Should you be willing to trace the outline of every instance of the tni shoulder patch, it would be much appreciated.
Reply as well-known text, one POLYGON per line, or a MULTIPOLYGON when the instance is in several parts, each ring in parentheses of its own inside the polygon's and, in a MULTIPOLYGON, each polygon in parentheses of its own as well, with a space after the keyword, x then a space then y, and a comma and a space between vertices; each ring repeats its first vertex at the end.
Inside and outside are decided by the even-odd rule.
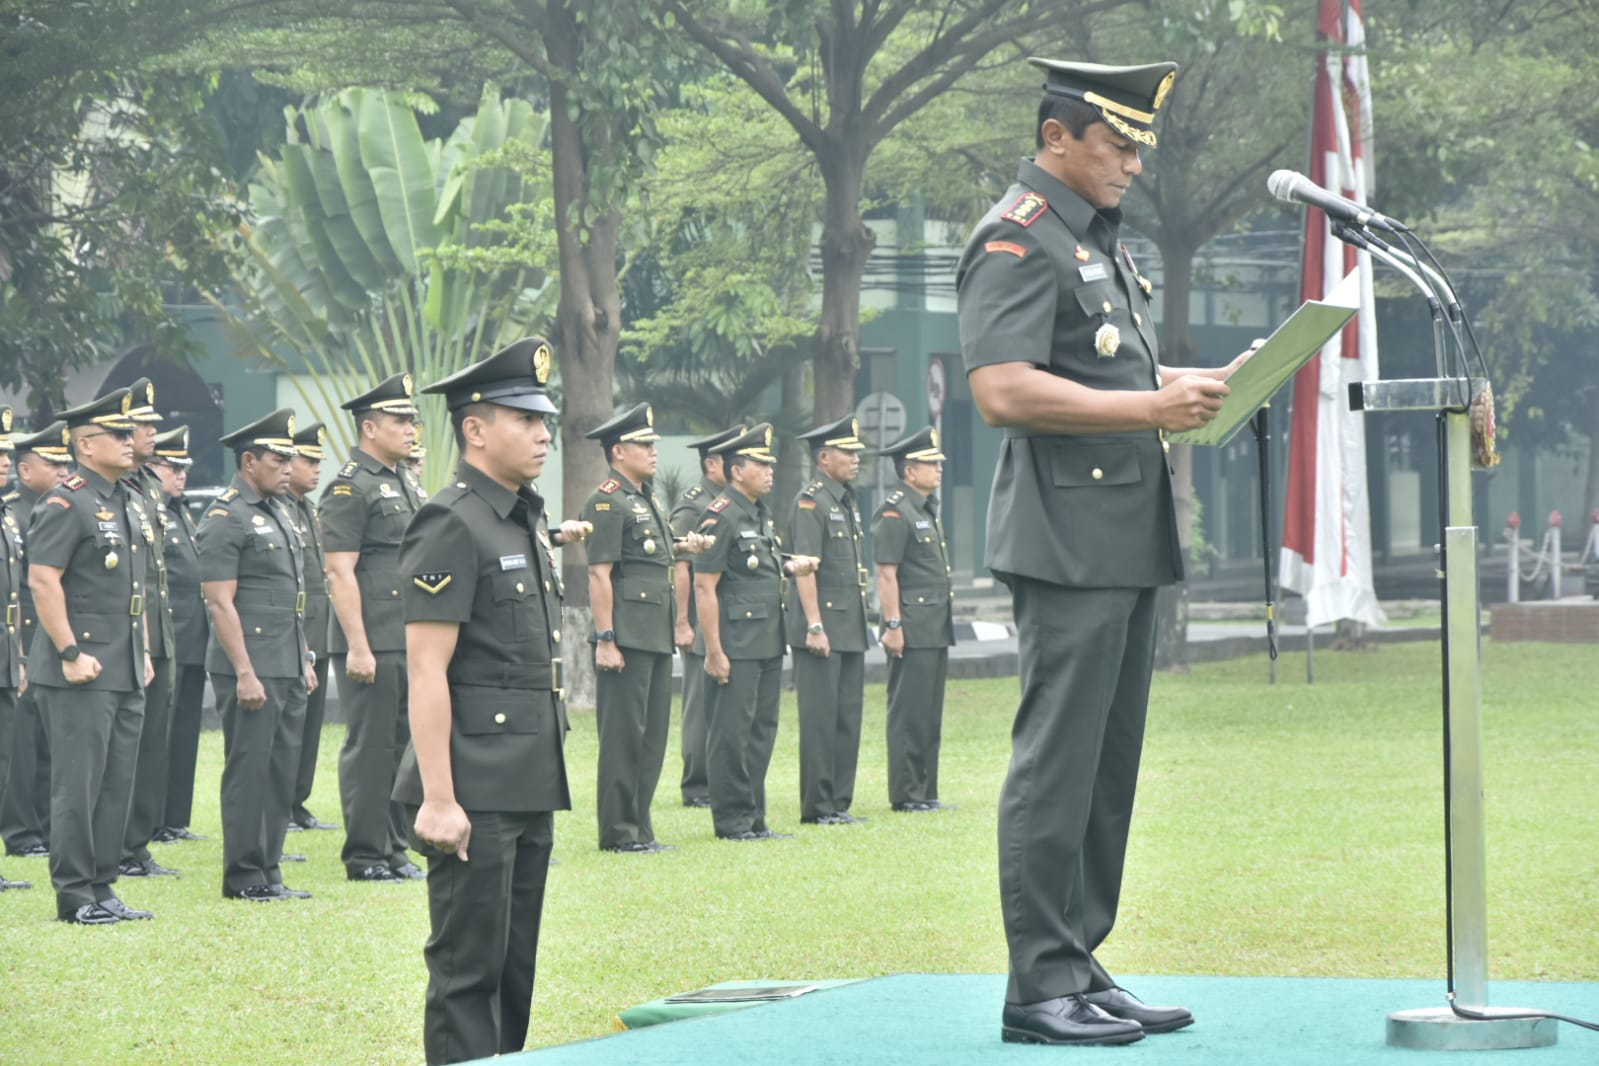
POLYGON ((450 572, 430 572, 417 574, 413 578, 413 584, 430 595, 436 595, 451 583, 453 576, 450 572))
POLYGON ((1016 223, 1024 227, 1030 226, 1049 207, 1046 198, 1035 192, 1023 193, 1001 216, 1002 219, 1016 223))

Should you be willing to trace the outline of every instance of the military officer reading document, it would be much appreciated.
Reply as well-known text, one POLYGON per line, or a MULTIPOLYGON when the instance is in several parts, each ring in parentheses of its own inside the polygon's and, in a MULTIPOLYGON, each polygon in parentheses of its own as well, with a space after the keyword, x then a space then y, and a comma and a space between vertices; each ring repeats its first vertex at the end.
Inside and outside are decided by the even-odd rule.
POLYGON ((1140 150, 1156 147, 1155 118, 1176 77, 1175 63, 1121 67, 1034 60, 1048 75, 1034 128, 1036 156, 1020 165, 1017 182, 978 223, 957 266, 958 315, 963 354, 974 401, 987 423, 1004 428, 987 529, 987 565, 1011 590, 1018 629, 1022 696, 1013 731, 1013 753, 998 812, 1001 902, 1011 964, 1001 1035, 1013 1042, 1122 1044, 1192 1023, 1184 1007, 1149 1007, 1121 988, 1093 956, 1114 925, 1142 742, 1153 656, 1155 589, 1179 580, 1182 571, 1163 432, 1193 429, 1214 418, 1229 388, 1222 382, 1245 357, 1217 370, 1169 369, 1158 364, 1147 282, 1120 241, 1121 201, 1142 168, 1140 150))
POLYGON ((452 481, 423 506, 405 531, 400 554, 410 690, 411 743, 402 762, 393 796, 412 813, 416 846, 427 858, 431 934, 423 951, 429 972, 423 1038, 430 1065, 481 1058, 522 1049, 528 1028, 546 875, 553 841, 553 811, 571 808, 563 751, 559 578, 551 544, 582 539, 583 523, 567 522, 553 538, 547 532, 543 500, 530 485, 544 467, 552 437, 545 417, 558 412, 546 391, 552 360, 548 343, 527 338, 423 390, 445 395, 461 458, 452 481))

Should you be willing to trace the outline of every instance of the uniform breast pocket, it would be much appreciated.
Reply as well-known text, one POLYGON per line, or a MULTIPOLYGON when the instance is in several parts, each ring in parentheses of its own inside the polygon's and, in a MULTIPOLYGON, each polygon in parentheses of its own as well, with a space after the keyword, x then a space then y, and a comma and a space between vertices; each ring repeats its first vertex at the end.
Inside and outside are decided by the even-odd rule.
POLYGON ((1054 486, 1066 488, 1080 488, 1122 486, 1139 483, 1142 478, 1137 446, 1130 444, 1090 444, 1073 442, 1052 449, 1050 455, 1051 474, 1054 486))
POLYGON ((388 497, 380 496, 374 502, 369 513, 369 523, 372 527, 372 532, 377 538, 398 541, 403 533, 410 517, 410 511, 404 500, 398 497, 388 497))
POLYGON ((745 603, 729 602, 726 609, 729 622, 733 623, 765 621, 769 616, 769 609, 765 603, 745 603))
POLYGON ((1079 286, 1073 294, 1084 315, 1098 321, 1108 314, 1114 318, 1121 301, 1120 295, 1109 279, 1101 282, 1079 286))
POLYGON ((534 707, 535 699, 548 694, 529 691, 495 689, 473 686, 452 686, 452 701, 456 727, 461 734, 474 737, 510 734, 535 736, 539 731, 539 716, 534 707))
POLYGON ((535 577, 529 568, 493 573, 491 583, 493 596, 503 631, 518 639, 524 639, 532 635, 535 629, 534 613, 538 607, 533 585, 535 577))

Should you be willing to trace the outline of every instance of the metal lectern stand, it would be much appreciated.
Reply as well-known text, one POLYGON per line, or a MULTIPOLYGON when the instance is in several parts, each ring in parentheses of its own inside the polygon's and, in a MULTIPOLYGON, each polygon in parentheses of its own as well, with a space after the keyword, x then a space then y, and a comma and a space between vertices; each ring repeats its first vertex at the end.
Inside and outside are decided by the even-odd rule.
POLYGON ((1443 702, 1444 706, 1448 931, 1452 988, 1445 1006, 1396 1011, 1387 1018, 1387 1044, 1398 1047, 1441 1050, 1502 1049, 1548 1046, 1557 1042, 1557 1021, 1521 1010, 1488 1007, 1481 677, 1478 535, 1473 519, 1471 478, 1472 452, 1470 404, 1488 387, 1483 379, 1462 377, 1368 382, 1351 385, 1350 404, 1355 411, 1438 411, 1444 424, 1441 464, 1446 483, 1445 527, 1442 548, 1444 619, 1443 702))

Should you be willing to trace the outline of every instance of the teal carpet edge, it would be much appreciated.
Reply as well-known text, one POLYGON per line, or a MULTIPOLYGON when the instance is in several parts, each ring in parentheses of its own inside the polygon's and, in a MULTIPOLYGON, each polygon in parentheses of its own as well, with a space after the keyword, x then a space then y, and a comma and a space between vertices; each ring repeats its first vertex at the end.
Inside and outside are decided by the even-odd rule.
MULTIPOLYGON (((1435 1060, 1446 1066, 1511 1063, 1538 1066, 1593 1066, 1599 1062, 1599 1034, 1562 1023, 1555 1046, 1512 1051, 1433 1052, 1390 1048, 1385 1045, 1385 1019, 1392 1011, 1445 1006, 1442 980, 1380 980, 1337 978, 1183 977, 1124 977, 1125 985, 1149 1003, 1180 1003, 1194 1010, 1196 1025, 1118 1048, 1057 1048, 1004 1044, 1000 1039, 1000 1015, 1006 983, 1004 976, 900 974, 826 989, 795 999, 496 1058, 501 1066, 606 1066, 623 1063, 690 1063, 705 1066, 775 1063, 826 1066, 869 1063, 932 1066, 994 1062, 1034 1062, 1061 1055, 1142 1064, 1286 1064, 1310 1066, 1396 1066, 1435 1060)), ((1599 1021, 1599 983, 1490 982, 1489 999, 1494 1006, 1542 1009, 1599 1021)))

